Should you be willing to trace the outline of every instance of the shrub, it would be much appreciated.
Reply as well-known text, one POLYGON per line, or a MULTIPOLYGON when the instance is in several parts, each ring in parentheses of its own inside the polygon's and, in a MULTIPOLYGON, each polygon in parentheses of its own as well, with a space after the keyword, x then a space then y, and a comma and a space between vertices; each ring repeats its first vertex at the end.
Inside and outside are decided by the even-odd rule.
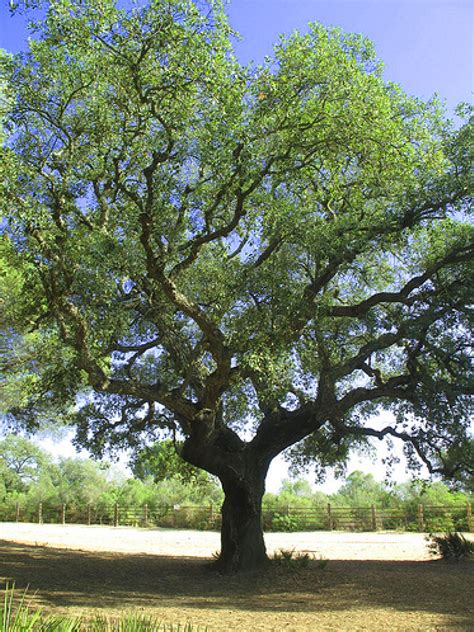
POLYGON ((307 568, 312 560, 313 561, 317 561, 318 568, 322 570, 327 566, 328 560, 321 556, 316 560, 314 556, 306 551, 306 553, 300 552, 296 553, 294 549, 280 549, 274 553, 272 560, 279 565, 292 569, 307 568))
POLYGON ((164 624, 160 623, 155 619, 142 614, 135 614, 131 613, 119 619, 113 619, 106 617, 98 617, 88 624, 87 628, 88 632, 201 632, 206 632, 207 628, 194 627, 191 623, 183 624, 164 624))
POLYGON ((469 541, 461 534, 457 532, 447 532, 447 533, 440 535, 430 533, 427 537, 428 547, 432 555, 439 555, 442 559, 451 560, 458 560, 470 558, 474 555, 474 542, 469 541))
POLYGON ((430 532, 443 532, 450 533, 454 531, 454 522, 451 513, 447 513, 442 516, 436 516, 429 518, 425 519, 426 529, 430 532))
POLYGON ((281 549, 274 553, 273 560, 278 564, 284 566, 288 568, 307 568, 310 561, 314 558, 308 553, 301 553, 303 552, 296 553, 294 549, 289 550, 281 549))
POLYGON ((272 531, 293 532, 298 530, 298 522, 295 516, 287 515, 275 514, 272 521, 271 527, 272 531))

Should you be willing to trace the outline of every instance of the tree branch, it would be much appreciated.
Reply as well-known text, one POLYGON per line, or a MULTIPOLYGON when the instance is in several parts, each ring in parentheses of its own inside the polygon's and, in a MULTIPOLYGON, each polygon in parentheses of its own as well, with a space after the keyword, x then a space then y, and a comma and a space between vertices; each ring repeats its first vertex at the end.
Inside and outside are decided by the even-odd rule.
POLYGON ((444 473, 444 467, 435 467, 426 454, 421 442, 415 437, 405 432, 400 432, 391 426, 387 426, 381 430, 377 430, 373 428, 365 427, 353 427, 340 424, 337 426, 337 430, 344 435, 349 435, 369 437, 375 437, 381 440, 387 436, 394 437, 400 439, 406 443, 411 443, 416 452, 431 474, 438 473, 444 473))
POLYGON ((424 273, 413 278, 409 281, 397 292, 383 292, 375 294, 360 303, 353 305, 332 307, 329 311, 330 315, 341 317, 355 317, 360 318, 366 315, 370 309, 383 303, 395 303, 395 302, 408 304, 407 300, 412 291, 420 287, 436 273, 448 264, 466 262, 472 260, 473 254, 472 249, 467 249, 465 253, 459 254, 453 253, 438 262, 424 273))

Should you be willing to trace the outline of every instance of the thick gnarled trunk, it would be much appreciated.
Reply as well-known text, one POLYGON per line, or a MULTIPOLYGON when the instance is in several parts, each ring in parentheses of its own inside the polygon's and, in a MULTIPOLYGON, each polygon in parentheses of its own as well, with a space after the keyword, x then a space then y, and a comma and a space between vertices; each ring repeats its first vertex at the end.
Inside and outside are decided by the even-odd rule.
POLYGON ((266 475, 269 463, 242 441, 238 437, 233 431, 223 428, 211 435, 199 433, 196 429, 183 446, 182 457, 195 466, 200 467, 217 476, 221 482, 225 496, 222 508, 221 550, 217 563, 217 568, 224 573, 248 572, 264 567, 268 561, 263 534, 261 514, 266 475))
POLYGON ((246 572, 256 570, 265 566, 268 561, 263 533, 261 516, 262 498, 264 491, 264 475, 257 476, 255 475, 244 477, 238 481, 226 480, 222 482, 225 494, 225 498, 222 508, 221 549, 217 564, 220 571, 225 573, 246 572))

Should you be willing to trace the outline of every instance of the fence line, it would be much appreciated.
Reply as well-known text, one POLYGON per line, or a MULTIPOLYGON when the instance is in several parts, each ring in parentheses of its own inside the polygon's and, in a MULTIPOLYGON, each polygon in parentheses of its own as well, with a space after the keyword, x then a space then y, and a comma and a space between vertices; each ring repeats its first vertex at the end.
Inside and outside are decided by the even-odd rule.
MULTIPOLYGON (((307 507, 284 506, 271 509, 263 508, 262 522, 265 531, 334 530, 365 531, 390 530, 419 531, 441 531, 452 530, 473 532, 472 508, 470 504, 448 505, 420 505, 410 508, 382 508, 375 505, 363 507, 342 507, 329 504, 325 506, 307 507)), ((116 503, 112 505, 51 505, 40 501, 36 507, 16 505, 8 508, 0 509, 0 521, 99 525, 182 528, 192 528, 204 530, 220 529, 221 516, 219 509, 211 504, 207 506, 187 505, 143 505, 127 506, 116 503)))

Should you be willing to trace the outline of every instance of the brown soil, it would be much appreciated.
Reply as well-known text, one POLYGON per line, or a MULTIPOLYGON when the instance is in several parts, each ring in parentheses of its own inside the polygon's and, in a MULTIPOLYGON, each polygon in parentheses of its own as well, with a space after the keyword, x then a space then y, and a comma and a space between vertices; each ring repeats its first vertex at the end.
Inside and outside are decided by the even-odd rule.
POLYGON ((152 615, 167 623, 190 623, 207 627, 209 631, 241 630, 250 632, 275 630, 348 631, 472 630, 472 596, 474 592, 474 563, 450 563, 434 561, 330 560, 325 568, 316 560, 306 569, 286 569, 274 564, 263 573, 238 577, 224 577, 216 574, 202 558, 191 557, 84 551, 0 541, 0 581, 14 579, 18 588, 28 587, 34 602, 55 613, 91 616, 96 614, 119 615, 133 610, 152 615))

